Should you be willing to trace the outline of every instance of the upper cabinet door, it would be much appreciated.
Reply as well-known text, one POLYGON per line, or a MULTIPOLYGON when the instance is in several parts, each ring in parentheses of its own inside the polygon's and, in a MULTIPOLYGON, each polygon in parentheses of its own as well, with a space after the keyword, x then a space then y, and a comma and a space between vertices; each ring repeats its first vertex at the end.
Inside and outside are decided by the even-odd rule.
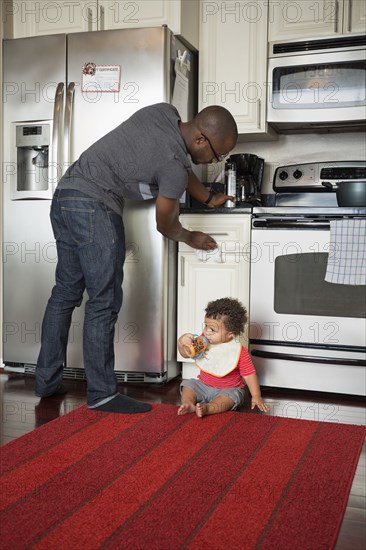
POLYGON ((151 26, 156 26, 164 24, 168 24, 169 14, 169 9, 168 2, 161 0, 137 0, 132 1, 124 0, 99 0, 100 20, 100 28, 103 30, 140 27, 151 26))
POLYGON ((339 20, 342 14, 343 0, 301 0, 301 2, 295 2, 287 0, 278 0, 274 2, 270 0, 269 5, 269 41, 278 41, 305 38, 328 36, 340 31, 339 28, 339 20))
POLYGON ((98 22, 100 30, 156 26, 167 25, 174 33, 183 37, 194 47, 198 49, 199 5, 199 0, 98 0, 98 22))
POLYGON ((45 35, 93 30, 97 15, 97 0, 92 0, 85 2, 73 2, 63 1, 51 2, 48 0, 24 0, 16 2, 8 2, 5 8, 5 15, 12 23, 12 35, 7 38, 16 38, 32 36, 45 35))
POLYGON ((175 33, 185 38, 193 47, 198 48, 199 13, 199 0, 81 0, 77 1, 61 0, 55 2, 48 0, 4 0, 4 20, 6 32, 6 38, 15 38, 41 35, 115 29, 143 27, 154 27, 166 25, 175 33))
POLYGON ((329 37, 340 34, 365 32, 366 16, 366 0, 303 0, 295 2, 288 0, 269 0, 269 42, 312 38, 329 37))
POLYGON ((343 33, 365 33, 366 25, 366 0, 344 0, 343 19, 343 33))
POLYGON ((267 6, 265 2, 227 1, 215 2, 201 1, 200 29, 199 92, 199 109, 215 104, 224 106, 232 113, 237 123, 240 134, 262 134, 267 132, 266 117, 267 43, 267 6))

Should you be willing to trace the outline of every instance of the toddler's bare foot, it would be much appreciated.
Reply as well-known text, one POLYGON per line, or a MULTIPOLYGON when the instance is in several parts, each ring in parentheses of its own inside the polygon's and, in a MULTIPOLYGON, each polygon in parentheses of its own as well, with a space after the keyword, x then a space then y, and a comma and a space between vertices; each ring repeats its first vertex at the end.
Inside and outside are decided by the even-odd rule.
POLYGON ((178 409, 178 415, 182 415, 195 412, 195 403, 185 402, 181 404, 181 405, 178 409))
POLYGON ((200 418, 204 417, 207 413, 208 412, 208 408, 207 404, 202 403, 198 403, 197 405, 196 403, 195 409, 196 415, 200 418))

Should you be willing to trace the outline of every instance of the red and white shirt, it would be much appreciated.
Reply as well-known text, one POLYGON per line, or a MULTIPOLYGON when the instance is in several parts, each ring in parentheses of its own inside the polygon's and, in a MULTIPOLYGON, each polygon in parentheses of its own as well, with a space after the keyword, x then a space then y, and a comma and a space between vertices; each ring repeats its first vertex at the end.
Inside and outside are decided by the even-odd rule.
POLYGON ((243 377, 248 376, 256 372, 248 351, 245 347, 242 347, 238 363, 235 369, 228 374, 222 377, 218 377, 201 370, 198 377, 203 383, 216 388, 239 387, 243 388, 245 384, 243 377))

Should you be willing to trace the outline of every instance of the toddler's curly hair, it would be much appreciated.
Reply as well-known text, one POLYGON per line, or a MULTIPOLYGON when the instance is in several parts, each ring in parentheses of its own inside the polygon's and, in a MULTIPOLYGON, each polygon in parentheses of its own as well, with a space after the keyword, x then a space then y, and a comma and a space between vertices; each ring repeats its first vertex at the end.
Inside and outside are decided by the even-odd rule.
POLYGON ((236 299, 230 298, 222 298, 209 302, 205 310, 207 317, 214 319, 222 319, 227 330, 237 336, 244 332, 245 326, 248 320, 246 308, 236 299))

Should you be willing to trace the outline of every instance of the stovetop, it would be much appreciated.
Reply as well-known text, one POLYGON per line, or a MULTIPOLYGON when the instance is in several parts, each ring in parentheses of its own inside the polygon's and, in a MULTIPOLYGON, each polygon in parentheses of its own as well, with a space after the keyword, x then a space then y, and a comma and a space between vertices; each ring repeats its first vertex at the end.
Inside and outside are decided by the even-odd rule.
MULTIPOLYGON (((333 161, 331 162, 319 162, 296 164, 278 167, 275 172, 273 184, 273 189, 278 193, 305 193, 309 192, 323 195, 328 194, 324 182, 335 186, 341 181, 351 181, 366 180, 366 165, 365 161, 333 161)), ((321 199, 321 195, 317 198, 321 199)))
POLYGON ((276 215, 282 215, 301 214, 342 216, 357 215, 365 215, 366 208, 356 207, 339 207, 337 201, 337 187, 340 182, 350 182, 366 180, 366 161, 333 161, 331 162, 318 162, 287 165, 278 167, 275 172, 273 181, 274 199, 274 206, 254 208, 252 213, 257 214, 269 213, 276 215))
POLYGON ((188 206, 181 204, 180 213, 206 213, 231 214, 252 213, 256 216, 264 215, 289 216, 293 215, 332 216, 340 217, 349 216, 366 216, 366 207, 338 207, 336 194, 337 184, 341 181, 355 181, 366 180, 366 161, 332 161, 328 162, 301 163, 277 167, 274 175, 273 186, 274 194, 262 195, 263 203, 272 206, 257 206, 247 202, 238 203, 235 207, 210 209, 204 205, 192 204, 188 206))

